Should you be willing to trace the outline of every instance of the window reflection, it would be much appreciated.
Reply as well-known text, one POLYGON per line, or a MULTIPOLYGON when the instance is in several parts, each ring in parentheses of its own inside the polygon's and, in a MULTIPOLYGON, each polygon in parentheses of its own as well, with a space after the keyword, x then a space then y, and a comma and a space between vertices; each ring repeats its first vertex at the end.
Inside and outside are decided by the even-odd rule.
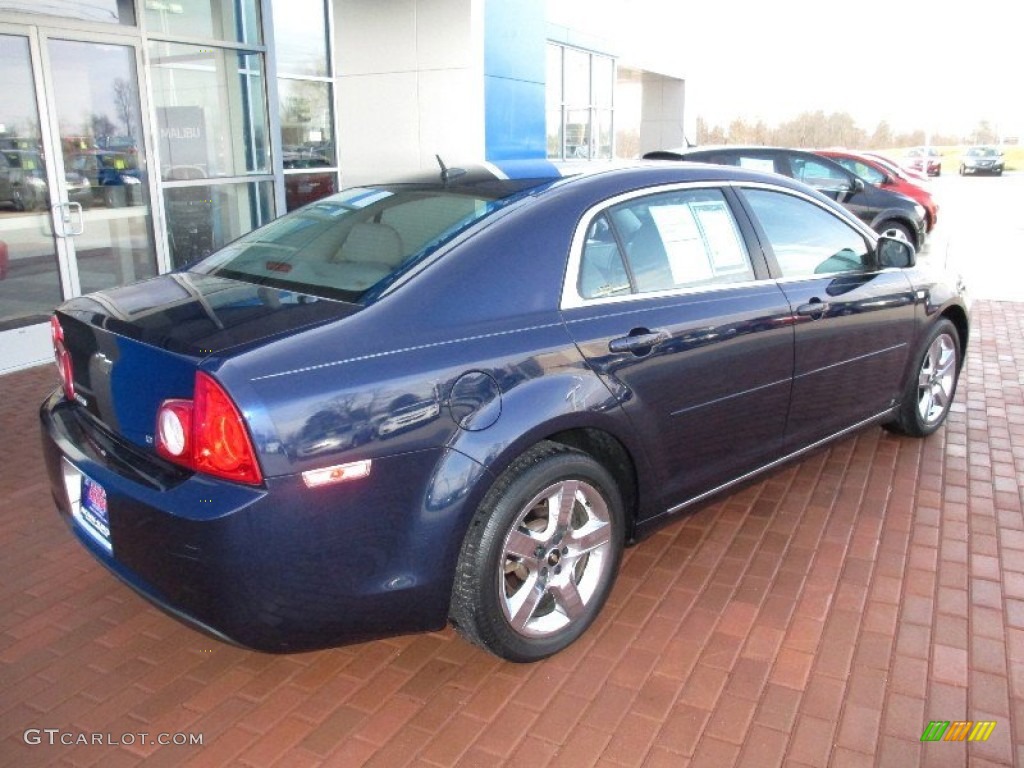
POLYGON ((263 66, 261 53, 205 48, 190 45, 152 42, 150 48, 154 103, 156 107, 162 179, 168 180, 241 175, 248 173, 267 173, 269 168, 268 126, 263 84, 263 66))
POLYGON ((294 76, 329 76, 326 19, 324 0, 271 0, 274 24, 274 42, 278 74, 294 76))
POLYGON ((165 207, 172 263, 177 268, 208 255, 231 241, 274 218, 273 183, 268 181, 255 183, 184 186, 166 188, 164 192, 165 207))
POLYGON ((280 79, 279 92, 284 168, 301 168, 332 167, 336 165, 332 124, 331 85, 316 81, 280 79))
POLYGON ((141 140, 142 124, 134 48, 127 46, 51 39, 47 44, 54 85, 53 92, 65 172, 64 184, 68 199, 83 206, 82 232, 73 238, 81 292, 86 293, 152 276, 156 271, 146 179, 147 168, 144 144, 141 140))
POLYGON ((286 206, 288 211, 292 210, 320 199, 338 191, 337 180, 337 174, 332 173, 308 174, 289 174, 285 176, 286 196, 286 206))
POLYGON ((615 64, 613 58, 551 43, 547 51, 546 73, 547 157, 567 159, 610 159, 613 154, 613 96, 615 84, 615 64))
POLYGON ((145 0, 145 11, 149 34, 205 38, 253 44, 259 44, 261 40, 257 7, 258 0, 145 0))
MULTIPOLYGON (((38 0, 0 0, 0 11, 11 11, 23 13, 45 14, 94 22, 127 25, 132 25, 136 23, 132 0, 51 0, 45 3, 38 0)), ((148 0, 148 4, 152 4, 155 0, 148 0)))
POLYGON ((0 34, 0 80, 3 84, 4 96, 0 101, 0 332, 47 320, 48 312, 62 299, 53 237, 48 235, 45 213, 30 213, 36 206, 45 209, 48 197, 44 159, 40 151, 40 129, 29 57, 28 38, 0 34))

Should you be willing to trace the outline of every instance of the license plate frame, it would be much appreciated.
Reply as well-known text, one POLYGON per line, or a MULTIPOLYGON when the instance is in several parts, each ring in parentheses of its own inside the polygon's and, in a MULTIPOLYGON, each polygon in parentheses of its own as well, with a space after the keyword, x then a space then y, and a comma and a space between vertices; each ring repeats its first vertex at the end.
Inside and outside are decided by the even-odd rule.
POLYGON ((72 516, 81 530, 110 554, 113 550, 110 533, 108 494, 103 485, 87 475, 69 462, 64 462, 64 479, 71 507, 72 516))

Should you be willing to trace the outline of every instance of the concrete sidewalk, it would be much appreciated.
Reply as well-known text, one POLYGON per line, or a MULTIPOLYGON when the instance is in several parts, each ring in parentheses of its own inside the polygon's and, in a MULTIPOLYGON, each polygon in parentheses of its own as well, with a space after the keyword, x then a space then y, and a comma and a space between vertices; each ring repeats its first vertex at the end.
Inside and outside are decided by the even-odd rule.
POLYGON ((473 648, 448 631, 292 656, 266 656, 218 644, 152 609, 89 557, 58 518, 48 494, 37 435, 36 408, 57 378, 50 366, 0 378, 0 712, 0 765, 199 766, 547 766, 905 766, 1022 765, 1024 755, 1024 303, 978 302, 975 306, 970 354, 948 424, 928 440, 901 439, 874 427, 781 469, 742 491, 720 497, 628 551, 613 598, 594 627, 570 651, 531 667, 505 664, 473 648), (920 741, 932 721, 995 721, 988 741, 920 741), (201 734, 202 745, 158 745, 159 734, 185 739, 201 734))

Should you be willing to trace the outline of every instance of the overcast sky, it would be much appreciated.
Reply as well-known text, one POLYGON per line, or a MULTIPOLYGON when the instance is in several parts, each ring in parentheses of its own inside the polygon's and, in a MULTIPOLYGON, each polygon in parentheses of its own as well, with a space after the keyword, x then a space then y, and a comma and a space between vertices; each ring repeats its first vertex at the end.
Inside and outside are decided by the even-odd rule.
POLYGON ((726 124, 736 117, 776 124, 807 110, 846 111, 869 133, 884 118, 897 131, 919 128, 938 133, 967 133, 984 118, 1005 135, 1024 136, 1024 57, 1020 35, 1024 28, 1024 3, 1019 0, 979 0, 957 5, 915 0, 858 0, 854 2, 806 0, 550 0, 549 16, 585 19, 621 47, 623 59, 650 57, 650 50, 666 51, 662 67, 684 73, 687 81, 687 109, 713 123, 726 124))

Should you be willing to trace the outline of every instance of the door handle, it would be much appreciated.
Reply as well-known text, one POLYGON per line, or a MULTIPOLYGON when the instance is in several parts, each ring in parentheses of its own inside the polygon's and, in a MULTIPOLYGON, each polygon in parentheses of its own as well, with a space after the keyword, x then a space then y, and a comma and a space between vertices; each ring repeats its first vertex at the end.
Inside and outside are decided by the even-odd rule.
POLYGON ((608 345, 609 351, 616 354, 629 352, 639 356, 647 353, 656 345, 671 338, 671 334, 665 330, 656 330, 652 331, 645 328, 634 328, 628 335, 611 340, 608 345))
POLYGON ((810 302, 799 306, 796 311, 798 315, 815 317, 816 316, 821 316, 828 312, 830 306, 828 302, 824 302, 817 298, 813 298, 810 302))
POLYGON ((58 236, 63 237, 72 237, 80 235, 84 232, 84 219, 81 203, 71 201, 52 205, 52 209, 55 221, 59 221, 61 230, 58 236), (77 227, 67 228, 73 222, 72 216, 73 212, 77 212, 78 218, 77 227))

